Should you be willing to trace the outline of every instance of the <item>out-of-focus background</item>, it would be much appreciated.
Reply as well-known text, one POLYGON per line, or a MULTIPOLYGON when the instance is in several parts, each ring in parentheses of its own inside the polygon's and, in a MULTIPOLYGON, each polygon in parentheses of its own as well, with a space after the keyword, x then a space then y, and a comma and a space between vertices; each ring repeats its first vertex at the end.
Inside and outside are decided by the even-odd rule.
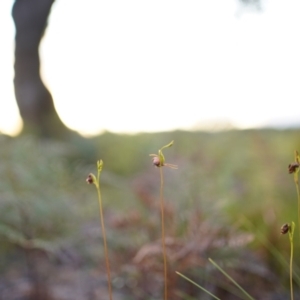
MULTIPOLYGON (((300 96, 298 84, 300 67, 298 30, 300 23, 298 16, 300 5, 297 0, 239 0, 190 1, 186 3, 182 1, 154 1, 148 2, 132 1, 115 1, 107 3, 91 0, 58 1, 44 0, 37 8, 33 0, 23 0, 18 11, 24 14, 32 6, 45 15, 51 9, 46 33, 43 37, 39 51, 42 59, 41 74, 44 82, 51 92, 57 112, 67 126, 86 135, 97 134, 106 130, 113 132, 147 132, 178 129, 245 128, 261 126, 282 126, 299 125, 299 114, 295 104, 300 96), (48 9, 43 13, 43 4, 48 9)), ((21 122, 13 91, 13 56, 15 28, 11 13, 13 0, 0 2, 1 47, 0 52, 1 65, 0 72, 1 85, 0 96, 0 130, 9 134, 15 134, 20 130, 21 122)), ((43 21, 29 15, 36 25, 32 30, 39 31, 37 24, 44 25, 43 21)), ((20 32, 26 34, 31 30, 20 21, 20 32)), ((27 37, 23 42, 24 49, 30 43, 27 37)), ((32 35, 31 42, 37 42, 32 35)), ((33 59, 26 56, 27 61, 33 59)))
MULTIPOLYGON (((139 1, 113 1, 106 3, 97 1, 35 0, 0 1, 1 48, 0 91, 0 175, 0 299, 60 300, 107 299, 106 275, 96 190, 84 182, 88 174, 96 171, 96 161, 101 158, 105 163, 101 183, 112 272, 114 299, 162 299, 163 289, 159 197, 159 170, 152 166, 149 155, 174 139, 174 146, 165 150, 166 161, 179 166, 178 170, 165 169, 165 201, 170 299, 210 299, 203 292, 176 275, 175 271, 181 272, 223 299, 241 299, 241 292, 207 261, 210 256, 257 299, 287 299, 289 295, 289 237, 280 234, 280 226, 293 220, 298 225, 296 187, 286 167, 294 161, 294 151, 299 148, 299 111, 296 104, 300 96, 298 84, 300 79, 299 6, 297 1, 236 0, 143 2, 139 1)), ((296 227, 295 241, 294 290, 299 293, 300 280, 299 263, 299 231, 296 227)))

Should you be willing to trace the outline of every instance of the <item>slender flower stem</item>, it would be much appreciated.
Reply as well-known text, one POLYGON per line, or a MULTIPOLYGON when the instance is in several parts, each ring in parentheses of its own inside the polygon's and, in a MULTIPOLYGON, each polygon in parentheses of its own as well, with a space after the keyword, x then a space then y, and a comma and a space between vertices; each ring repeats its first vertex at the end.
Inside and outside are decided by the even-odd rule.
MULTIPOLYGON (((96 186, 97 191, 98 195, 99 209, 100 217, 102 232, 103 240, 105 255, 106 266, 108 283, 109 296, 110 300, 112 300, 112 291, 111 282, 110 267, 109 263, 108 250, 106 240, 106 236, 104 222, 103 214, 102 201, 100 189, 100 184, 97 183, 96 186)), ((99 176, 98 174, 98 178, 99 180, 99 176)))
POLYGON ((298 226, 299 238, 300 236, 300 199, 299 184, 298 175, 299 171, 300 157, 297 150, 296 149, 294 154, 295 156, 295 162, 289 165, 289 173, 294 173, 294 180, 296 187, 297 194, 298 210, 298 226))
POLYGON ((293 241, 291 241, 291 246, 290 261, 290 286, 291 300, 294 300, 293 293, 293 241))
POLYGON ((298 228, 299 238, 300 236, 300 194, 299 187, 298 176, 299 175, 295 176, 295 183, 297 192, 298 206, 298 228))
POLYGON ((164 299, 167 300, 168 296, 167 281, 167 260, 166 255, 165 236, 164 217, 164 205, 163 188, 164 184, 163 175, 163 168, 160 168, 160 177, 161 181, 160 192, 160 197, 161 215, 161 219, 162 239, 162 248, 163 252, 164 270, 164 283, 165 281, 164 288, 164 299))
POLYGON ((291 251, 290 254, 290 286, 291 300, 294 300, 293 285, 293 247, 293 238, 295 226, 295 224, 293 221, 289 227, 289 235, 291 251))
POLYGON ((100 188, 100 176, 103 166, 103 162, 104 161, 101 160, 97 161, 97 179, 94 174, 90 173, 85 181, 89 184, 94 184, 96 188, 98 197, 99 208, 99 212, 101 225, 102 233, 104 248, 105 256, 106 268, 106 272, 108 281, 108 285, 109 299, 112 300, 112 292, 111 281, 110 268, 109 261, 107 244, 106 239, 106 235, 104 221, 102 204, 102 200, 100 188))
POLYGON ((177 169, 177 166, 172 164, 165 163, 165 158, 162 151, 164 149, 172 146, 174 142, 175 141, 171 141, 170 143, 164 146, 160 149, 158 151, 158 155, 156 154, 151 154, 149 155, 153 157, 152 160, 153 165, 160 168, 160 179, 161 183, 160 188, 160 196, 161 218, 161 222, 162 238, 161 236, 162 242, 162 247, 164 266, 164 299, 167 300, 168 296, 168 289, 167 284, 168 286, 167 278, 168 280, 167 273, 167 257, 166 253, 165 236, 164 214, 164 207, 163 186, 164 188, 163 172, 162 167, 164 166, 169 167, 173 169, 177 169))

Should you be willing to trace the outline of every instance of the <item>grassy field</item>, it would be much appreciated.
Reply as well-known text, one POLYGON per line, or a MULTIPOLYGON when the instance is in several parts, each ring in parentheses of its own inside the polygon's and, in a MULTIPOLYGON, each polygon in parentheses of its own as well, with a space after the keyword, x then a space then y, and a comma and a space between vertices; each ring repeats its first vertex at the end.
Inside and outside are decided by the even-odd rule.
POLYGON ((300 148, 299 130, 265 130, 232 131, 209 133, 180 131, 156 134, 118 135, 107 133, 92 139, 74 137, 67 142, 41 141, 29 136, 14 138, 0 136, 0 236, 1 240, 0 247, 0 299, 56 299, 106 299, 105 268, 96 190, 85 182, 87 174, 96 172, 96 160, 101 159, 105 162, 101 177, 101 184, 108 243, 112 270, 114 299, 126 300, 133 299, 153 300, 162 298, 163 288, 161 251, 160 247, 159 172, 152 164, 149 154, 156 153, 159 148, 173 140, 175 145, 165 151, 166 161, 178 165, 178 170, 164 169, 165 180, 164 184, 170 299, 212 299, 198 289, 178 276, 175 271, 181 272, 223 299, 243 299, 243 295, 217 270, 209 263, 208 258, 213 258, 256 299, 289 299, 289 256, 290 246, 288 237, 280 234, 281 225, 292 221, 296 222, 294 269, 294 290, 299 292, 300 278, 299 264, 300 238, 297 213, 297 197, 293 176, 288 173, 288 165, 294 161, 294 151, 300 148))

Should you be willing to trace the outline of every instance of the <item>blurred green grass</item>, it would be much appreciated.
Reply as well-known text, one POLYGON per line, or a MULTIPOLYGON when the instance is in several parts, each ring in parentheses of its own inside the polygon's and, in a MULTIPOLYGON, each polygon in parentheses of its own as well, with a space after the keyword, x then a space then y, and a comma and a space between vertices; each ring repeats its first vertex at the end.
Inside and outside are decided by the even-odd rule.
MULTIPOLYGON (((95 189, 84 182, 89 172, 96 173, 96 160, 101 159, 105 162, 101 178, 102 192, 107 225, 108 242, 116 258, 119 254, 129 261, 143 245, 160 238, 159 214, 149 201, 155 202, 159 195, 159 178, 157 169, 152 166, 149 154, 154 153, 162 146, 174 139, 174 146, 165 150, 166 161, 178 165, 178 170, 164 169, 165 177, 165 198, 170 210, 167 234, 183 239, 187 244, 201 222, 209 222, 211 227, 218 226, 230 231, 252 232, 255 239, 242 250, 260 255, 267 267, 285 284, 288 277, 288 270, 283 267, 280 261, 288 258, 289 248, 288 238, 280 235, 281 224, 294 220, 297 225, 297 205, 296 192, 292 175, 288 174, 287 166, 294 160, 294 150, 300 149, 299 130, 263 130, 229 131, 209 133, 179 131, 153 134, 119 135, 107 133, 91 139, 78 138, 66 142, 48 141, 41 141, 29 136, 13 138, 0 136, 0 234, 1 238, 0 253, 3 258, 0 263, 3 270, 9 265, 13 249, 17 246, 25 247, 26 241, 33 239, 37 246, 54 252, 63 246, 76 248, 83 256, 84 261, 93 265, 101 254, 100 229, 91 245, 87 246, 85 226, 100 226, 98 218, 98 206, 95 189), (279 251, 274 256, 271 247, 279 251), (194 220, 198 214, 199 220, 194 220)), ((228 257, 231 248, 222 247, 217 251, 211 252, 221 259, 228 257)), ((295 253, 299 253, 299 230, 296 229, 295 253)), ((295 255, 295 264, 300 265, 300 258, 295 255)), ((233 251, 231 257, 237 254, 233 251)))

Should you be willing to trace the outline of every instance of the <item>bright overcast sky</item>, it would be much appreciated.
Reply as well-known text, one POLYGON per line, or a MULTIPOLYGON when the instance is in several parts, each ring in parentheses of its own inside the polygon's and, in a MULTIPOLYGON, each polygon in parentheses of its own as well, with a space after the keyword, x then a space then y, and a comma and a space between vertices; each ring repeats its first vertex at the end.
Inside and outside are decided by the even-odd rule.
MULTIPOLYGON (((53 96, 58 113, 67 126, 84 134, 95 134, 105 130, 116 132, 134 132, 200 128, 204 126, 229 123, 238 128, 256 127, 271 124, 287 124, 300 121, 299 103, 300 93, 300 0, 264 0, 263 10, 259 12, 242 11, 237 0, 153 0, 149 1, 131 0, 100 1, 96 0, 55 0, 48 27, 41 49, 43 77, 53 96)), ((0 0, 0 11, 1 44, 0 53, 0 131, 13 134, 21 123, 13 93, 13 43, 14 29, 10 14, 12 2, 0 0)))

